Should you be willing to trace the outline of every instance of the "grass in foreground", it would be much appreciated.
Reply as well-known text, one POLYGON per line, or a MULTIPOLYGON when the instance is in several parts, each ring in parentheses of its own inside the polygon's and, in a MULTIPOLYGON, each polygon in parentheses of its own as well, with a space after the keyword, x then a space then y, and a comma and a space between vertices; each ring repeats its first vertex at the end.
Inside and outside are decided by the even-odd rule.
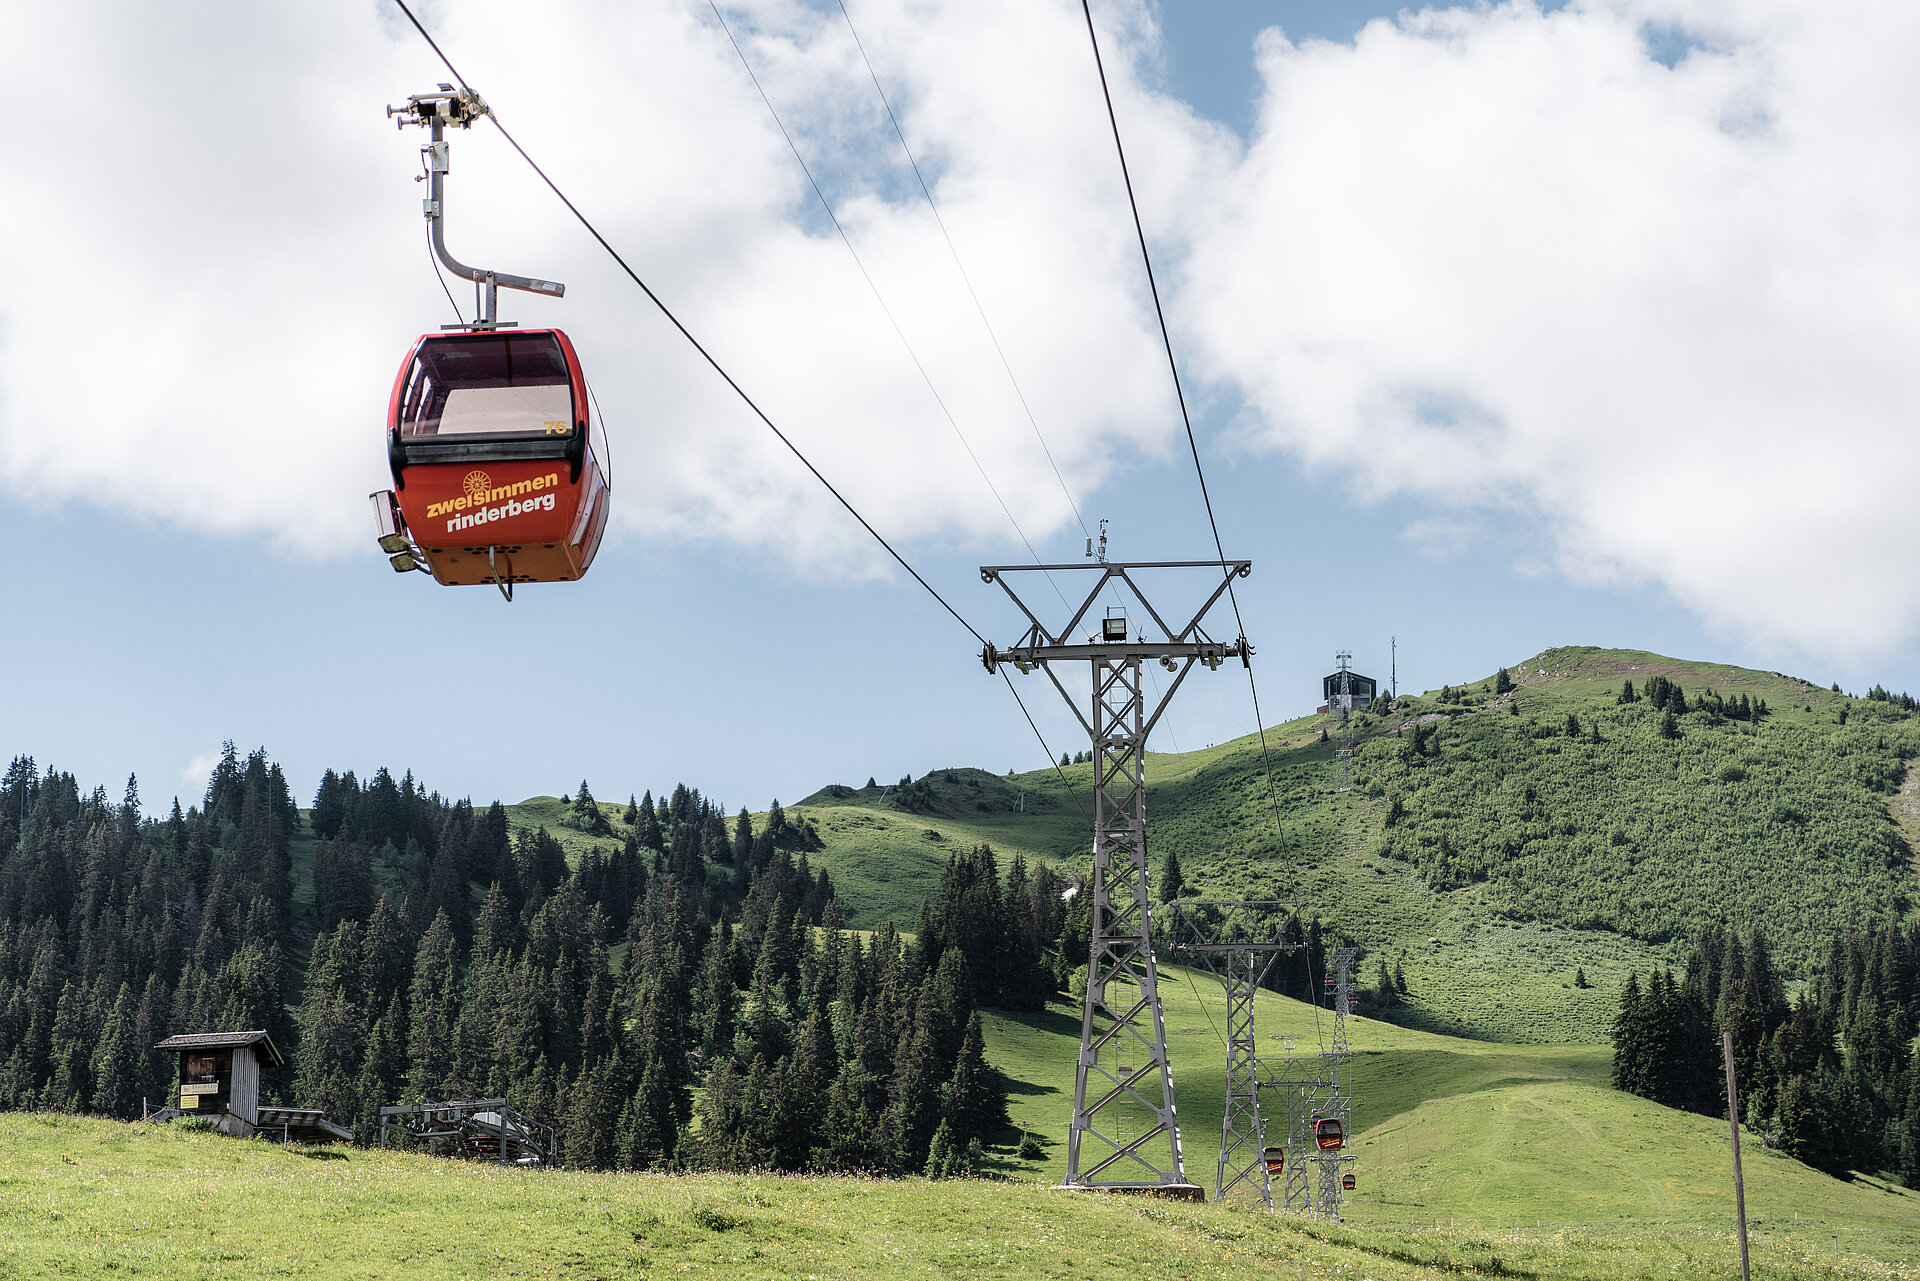
MULTIPOLYGON (((1737 1266, 1731 1233, 1684 1228, 1546 1232, 1400 1231, 1331 1225, 1219 1207, 1067 1194, 1019 1183, 707 1175, 680 1177, 524 1172, 394 1153, 292 1148, 181 1130, 57 1116, 0 1116, 0 1271, 8 1276, 307 1277, 643 1277, 724 1274, 731 1278, 1169 1278, 1412 1278, 1452 1274, 1586 1279, 1727 1275, 1737 1266)), ((1920 1268, 1846 1254, 1836 1268, 1815 1239, 1763 1238, 1754 1272, 1762 1278, 1920 1276, 1920 1268)))

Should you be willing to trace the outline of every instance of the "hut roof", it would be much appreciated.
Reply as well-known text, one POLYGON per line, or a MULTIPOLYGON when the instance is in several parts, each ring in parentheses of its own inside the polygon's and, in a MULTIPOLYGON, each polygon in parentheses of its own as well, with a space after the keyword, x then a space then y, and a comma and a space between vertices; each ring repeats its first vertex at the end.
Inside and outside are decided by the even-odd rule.
POLYGON ((153 1046, 155 1050, 176 1051, 207 1049, 234 1049, 260 1045, 259 1055, 271 1068, 284 1066, 285 1060, 273 1043, 268 1032, 264 1030, 186 1034, 169 1037, 153 1046))

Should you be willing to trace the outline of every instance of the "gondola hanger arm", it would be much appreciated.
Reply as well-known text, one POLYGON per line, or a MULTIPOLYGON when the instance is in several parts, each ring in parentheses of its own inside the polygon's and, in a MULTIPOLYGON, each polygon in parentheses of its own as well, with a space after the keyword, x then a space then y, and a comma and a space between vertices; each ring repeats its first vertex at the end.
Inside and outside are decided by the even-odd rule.
POLYGON ((421 150, 426 161, 429 192, 423 203, 423 213, 429 222, 432 250, 450 273, 473 282, 480 296, 479 316, 474 322, 449 327, 488 330, 514 325, 497 319, 497 288, 504 287, 556 298, 565 296, 565 284, 469 266, 452 257, 445 244, 445 180, 450 168, 450 154, 445 132, 448 125, 468 129, 475 120, 492 113, 479 94, 442 83, 436 92, 410 95, 405 105, 386 107, 387 116, 396 118, 396 128, 414 125, 427 127, 430 143, 421 150))

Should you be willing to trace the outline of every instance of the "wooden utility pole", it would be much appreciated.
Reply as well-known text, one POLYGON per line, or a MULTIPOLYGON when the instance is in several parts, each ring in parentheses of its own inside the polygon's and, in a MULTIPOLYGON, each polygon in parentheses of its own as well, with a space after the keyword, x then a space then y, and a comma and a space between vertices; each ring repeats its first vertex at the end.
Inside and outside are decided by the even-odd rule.
POLYGON ((1738 1222, 1738 1230, 1743 1281, 1750 1281, 1748 1239, 1744 1203, 1744 1192, 1740 1153, 1739 1113, 1731 1031, 1723 1031, 1723 1050, 1732 1145, 1733 1166, 1738 1222))

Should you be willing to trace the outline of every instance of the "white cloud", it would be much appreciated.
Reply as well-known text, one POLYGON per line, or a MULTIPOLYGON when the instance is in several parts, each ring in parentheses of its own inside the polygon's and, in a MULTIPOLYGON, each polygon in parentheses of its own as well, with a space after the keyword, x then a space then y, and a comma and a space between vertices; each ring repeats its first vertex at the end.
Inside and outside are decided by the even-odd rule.
MULTIPOLYGON (((385 483, 379 429, 395 367, 415 334, 450 318, 426 257, 414 132, 398 135, 379 109, 447 76, 390 4, 251 8, 193 0, 179 6, 13 7, 0 28, 0 98, 13 118, 41 120, 0 163, 0 467, 15 494, 43 501, 82 500, 319 553, 370 548, 365 492, 385 483)), ((769 413, 877 525, 894 536, 1012 544, 1013 533, 836 237, 706 5, 593 1, 543 8, 488 0, 423 10, 441 43, 521 140, 769 413)), ((1118 451, 1157 450, 1171 416, 1171 392, 1150 361, 1143 292, 1076 8, 1014 0, 929 5, 895 0, 858 5, 866 40, 1057 460, 1084 488, 1098 484, 1118 451)), ((566 326, 577 340, 613 432, 618 522, 648 537, 718 539, 777 549, 826 573, 873 569, 873 548, 486 126, 454 137, 447 234, 456 257, 568 283, 561 303, 503 293, 509 317, 566 326)), ((733 19, 769 93, 836 197, 841 218, 975 451, 1036 542, 1072 517, 903 161, 840 15, 776 1, 733 19)), ((1179 111, 1141 143, 1169 173, 1206 155, 1205 130, 1179 111)), ((1136 8, 1131 38, 1152 36, 1136 8)))
POLYGON ((1400 539, 1424 557, 1437 562, 1452 560, 1465 554, 1483 531, 1475 521, 1435 515, 1410 522, 1401 530, 1400 539))
POLYGON ((180 780, 185 783, 203 787, 221 760, 222 754, 220 750, 213 750, 190 759, 180 773, 180 780))
MULTIPOLYGON (((1920 629, 1920 581, 1907 570, 1904 479, 1920 461, 1915 349, 1920 346, 1920 82, 1904 63, 1920 35, 1920 9, 1879 0, 1579 0, 1548 15, 1520 2, 1376 20, 1350 46, 1264 37, 1257 54, 1267 87, 1256 134, 1245 146, 1152 88, 1162 50, 1144 0, 1100 7, 1118 107, 1194 391, 1243 398, 1242 443, 1352 470, 1358 496, 1413 495, 1462 530, 1491 508, 1537 520, 1557 570, 1587 581, 1657 582, 1725 629, 1838 657, 1872 653, 1920 629)), ((415 136, 395 134, 378 109, 445 76, 390 5, 234 6, 191 0, 175 6, 13 6, 0 14, 0 102, 15 121, 0 178, 0 476, 17 499, 94 503, 317 554, 368 550, 364 493, 385 482, 378 430, 394 368, 413 335, 446 319, 417 212, 415 136)), ((530 149, 783 427, 881 528, 900 538, 1018 546, 831 229, 704 4, 471 0, 424 10, 443 43, 530 149)), ((1177 428, 1077 6, 1061 0, 862 0, 861 29, 1060 466, 1084 494, 1131 458, 1165 452, 1177 428)), ((516 319, 566 325, 587 359, 615 438, 617 522, 633 535, 769 548, 820 574, 875 572, 873 548, 485 128, 455 138, 449 240, 463 259, 568 282, 563 303, 509 296, 516 319)), ((1037 543, 1071 518, 908 173, 836 9, 759 0, 729 7, 764 83, 837 200, 844 223, 976 450, 1037 543)))
POLYGON ((1589 0, 1546 15, 1526 3, 1416 14, 1370 24, 1351 47, 1265 36, 1259 54, 1267 92, 1246 159, 1218 180, 1217 197, 1192 203, 1181 323, 1199 342, 1204 371, 1247 395, 1261 440, 1315 463, 1353 469, 1358 492, 1413 494, 1452 508, 1515 508, 1543 516, 1560 570, 1584 579, 1657 582, 1726 630, 1829 654, 1881 653, 1920 626, 1920 582, 1908 570, 1908 507, 1897 481, 1920 464, 1917 275, 1920 259, 1919 84, 1905 61, 1920 38, 1920 10, 1892 3, 1721 3, 1711 0, 1589 0), (1678 33, 1693 49, 1670 68, 1651 58, 1644 36, 1678 33))

